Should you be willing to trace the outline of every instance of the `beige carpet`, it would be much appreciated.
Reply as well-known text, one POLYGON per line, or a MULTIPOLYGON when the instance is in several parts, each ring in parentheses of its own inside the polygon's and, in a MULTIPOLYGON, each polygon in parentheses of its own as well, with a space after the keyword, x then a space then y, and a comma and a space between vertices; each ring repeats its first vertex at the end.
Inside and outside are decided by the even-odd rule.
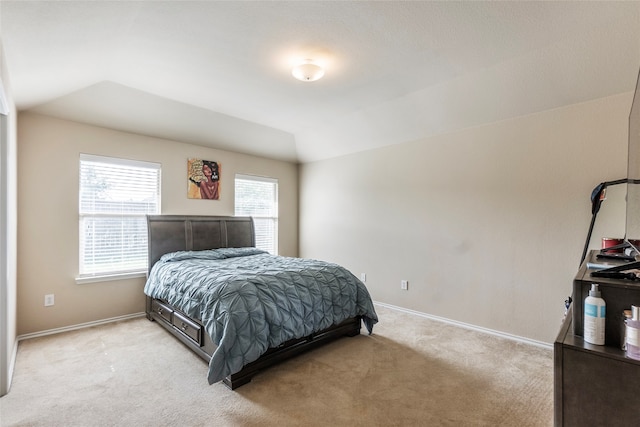
POLYGON ((220 383, 209 386, 206 381, 207 365, 157 325, 143 318, 119 322, 20 342, 12 386, 9 394, 0 399, 0 426, 371 426, 549 426, 553 420, 553 355, 551 350, 523 344, 385 308, 376 305, 380 320, 373 334, 342 339, 260 373, 252 382, 232 392, 220 383))

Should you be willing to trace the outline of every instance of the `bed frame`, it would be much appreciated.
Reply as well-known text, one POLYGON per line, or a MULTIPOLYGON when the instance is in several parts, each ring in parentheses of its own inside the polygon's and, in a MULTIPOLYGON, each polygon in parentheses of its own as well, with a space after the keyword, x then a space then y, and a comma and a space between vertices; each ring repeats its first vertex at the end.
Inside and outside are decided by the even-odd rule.
MULTIPOLYGON (((163 254, 181 250, 200 250, 230 247, 255 247, 255 232, 253 218, 247 217, 156 215, 147 216, 149 270, 163 254)), ((303 338, 292 340, 270 349, 257 360, 245 366, 240 372, 227 376, 222 382, 232 390, 251 381, 252 377, 260 371, 303 352, 345 336, 357 336, 360 332, 362 318, 358 316, 303 338)), ((205 361, 209 362, 216 347, 199 320, 191 318, 165 301, 146 297, 146 314, 148 319, 157 323, 168 331, 205 361)))

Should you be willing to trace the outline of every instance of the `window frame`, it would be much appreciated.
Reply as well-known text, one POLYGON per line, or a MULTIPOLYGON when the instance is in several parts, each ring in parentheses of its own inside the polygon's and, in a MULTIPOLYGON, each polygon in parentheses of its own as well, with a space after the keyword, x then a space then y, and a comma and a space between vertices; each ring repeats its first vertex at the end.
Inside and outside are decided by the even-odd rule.
MULTIPOLYGON (((274 178, 240 173, 236 173, 234 180, 234 215, 239 216, 251 216, 254 220, 254 228, 257 221, 265 219, 273 221, 273 254, 278 256, 279 246, 279 186, 278 179, 274 178), (273 184, 274 186, 274 199, 273 212, 275 212, 275 216, 269 216, 255 215, 243 213, 238 213, 237 199, 238 195, 237 188, 237 182, 238 180, 259 182, 273 184)), ((256 237, 256 244, 257 242, 257 235, 256 237)))
MULTIPOLYGON (((104 281, 118 280, 141 277, 146 277, 148 266, 141 268, 134 268, 127 270, 113 270, 107 271, 81 272, 83 266, 84 248, 84 233, 83 226, 85 218, 104 218, 145 217, 149 214, 161 214, 161 193, 162 172, 160 163, 119 158, 114 157, 80 153, 79 163, 78 202, 78 274, 76 278, 76 283, 80 284, 104 281), (105 214, 104 212, 92 212, 88 213, 82 211, 82 190, 83 186, 82 177, 82 162, 93 162, 105 164, 111 166, 125 166, 155 170, 156 172, 156 187, 154 191, 156 203, 156 208, 154 212, 147 212, 141 213, 129 212, 125 213, 121 212, 105 214)), ((147 238, 145 229, 145 234, 144 238, 147 238)))

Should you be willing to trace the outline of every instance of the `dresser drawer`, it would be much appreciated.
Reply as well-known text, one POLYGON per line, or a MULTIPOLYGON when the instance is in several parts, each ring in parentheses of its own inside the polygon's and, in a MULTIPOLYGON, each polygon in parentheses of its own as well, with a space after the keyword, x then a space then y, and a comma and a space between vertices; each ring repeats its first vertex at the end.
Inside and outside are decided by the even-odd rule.
POLYGON ((172 318, 173 310, 156 299, 152 300, 152 304, 151 308, 153 312, 159 315, 163 318, 170 323, 172 323, 172 318))
POLYGON ((184 334, 198 345, 202 346, 202 326, 194 322, 177 312, 173 312, 173 325, 184 334))

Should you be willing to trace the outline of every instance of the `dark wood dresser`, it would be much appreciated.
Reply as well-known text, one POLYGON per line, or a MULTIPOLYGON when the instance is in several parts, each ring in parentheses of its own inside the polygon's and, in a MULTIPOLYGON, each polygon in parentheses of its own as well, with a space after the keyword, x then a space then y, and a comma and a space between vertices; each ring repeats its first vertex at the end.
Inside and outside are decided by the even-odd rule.
POLYGON ((554 345, 554 417, 556 426, 595 426, 618 425, 640 425, 640 361, 629 359, 621 348, 623 309, 630 309, 631 305, 640 305, 640 281, 618 280, 606 278, 597 278, 590 275, 593 270, 588 268, 588 263, 603 263, 595 257, 599 251, 592 251, 578 271, 573 283, 573 301, 562 324, 554 345), (599 346, 586 343, 583 339, 583 312, 584 302, 592 283, 598 283, 603 298, 606 303, 605 346, 599 346))

